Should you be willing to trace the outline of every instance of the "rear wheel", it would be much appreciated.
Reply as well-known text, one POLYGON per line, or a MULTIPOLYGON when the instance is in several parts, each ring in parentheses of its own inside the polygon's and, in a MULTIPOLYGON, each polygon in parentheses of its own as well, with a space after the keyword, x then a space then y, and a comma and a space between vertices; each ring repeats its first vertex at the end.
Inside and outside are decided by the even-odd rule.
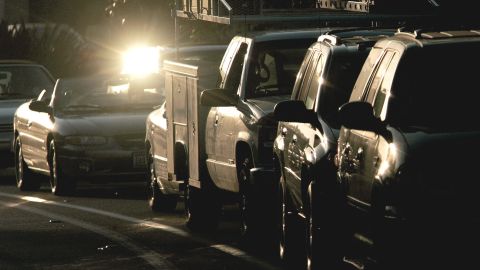
POLYGON ((185 186, 185 204, 186 224, 189 229, 193 231, 204 231, 215 230, 218 226, 221 209, 221 204, 215 191, 207 188, 201 189, 191 186, 187 182, 185 186))
POLYGON ((73 178, 67 179, 65 175, 63 174, 62 169, 58 165, 57 160, 57 154, 54 141, 50 140, 49 153, 50 161, 49 159, 50 171, 50 176, 51 190, 54 195, 60 195, 58 196, 66 195, 70 195, 74 193, 75 187, 75 181, 73 178))
POLYGON ((24 160, 23 155, 20 139, 19 137, 16 137, 15 142, 15 161, 16 183, 17 187, 22 191, 31 191, 39 189, 41 184, 38 178, 28 167, 24 160))
POLYGON ((150 179, 147 187, 148 197, 148 202, 150 207, 153 211, 164 212, 171 211, 175 210, 177 203, 178 196, 169 195, 165 195, 160 188, 158 181, 159 181, 156 176, 154 160, 152 155, 150 153, 149 159, 150 179))

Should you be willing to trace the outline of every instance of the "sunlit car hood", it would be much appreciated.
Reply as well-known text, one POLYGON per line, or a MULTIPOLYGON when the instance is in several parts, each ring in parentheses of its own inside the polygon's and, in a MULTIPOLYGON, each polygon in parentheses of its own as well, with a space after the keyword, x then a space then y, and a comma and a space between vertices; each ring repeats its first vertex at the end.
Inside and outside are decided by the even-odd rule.
POLYGON ((107 136, 140 133, 145 133, 145 121, 149 111, 142 111, 140 112, 129 112, 107 113, 100 114, 64 115, 60 118, 57 118, 56 127, 57 125, 57 131, 62 135, 98 135, 107 136))
POLYGON ((13 123, 13 117, 16 110, 20 105, 26 102, 26 100, 24 99, 17 99, 13 100, 0 100, 0 123, 13 123))
POLYGON ((271 96, 252 99, 249 99, 249 102, 254 105, 257 110, 264 115, 271 113, 272 113, 276 104, 282 101, 288 100, 290 99, 290 95, 282 95, 280 96, 271 96))

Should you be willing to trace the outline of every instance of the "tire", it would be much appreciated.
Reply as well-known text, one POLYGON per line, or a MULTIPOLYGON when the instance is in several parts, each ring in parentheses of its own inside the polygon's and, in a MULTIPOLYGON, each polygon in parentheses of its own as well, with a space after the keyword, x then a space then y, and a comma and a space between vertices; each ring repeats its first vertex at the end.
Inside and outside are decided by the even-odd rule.
POLYGON ((341 202, 335 199, 336 194, 326 194, 323 192, 315 191, 314 184, 309 184, 307 195, 308 211, 306 219, 306 266, 307 270, 324 269, 337 269, 341 268, 343 255, 341 251, 344 240, 341 229, 342 224, 341 215, 341 205, 335 205, 341 202))
POLYGON ((259 224, 260 218, 258 197, 252 184, 250 180, 250 169, 253 167, 248 157, 243 162, 239 172, 238 178, 240 182, 240 199, 239 203, 240 221, 240 233, 242 238, 246 239, 250 237, 254 237, 255 235, 259 234, 260 228, 259 224))
POLYGON ((158 180, 156 176, 154 161, 152 156, 150 153, 149 160, 149 168, 150 178, 147 184, 148 202, 149 206, 153 211, 158 212, 170 212, 174 211, 177 205, 178 196, 168 195, 163 194, 159 186, 158 180))
POLYGON ((215 230, 218 226, 221 210, 221 204, 215 191, 207 188, 203 189, 199 189, 191 186, 187 182, 185 186, 185 192, 184 196, 185 200, 185 204, 186 226, 192 231, 210 231, 215 230))
POLYGON ((278 234, 278 254, 279 258, 282 262, 286 264, 291 261, 292 253, 291 249, 292 247, 292 222, 291 218, 288 214, 288 204, 286 198, 284 186, 283 175, 280 178, 280 183, 278 186, 278 209, 276 210, 278 217, 278 224, 277 228, 278 234))
POLYGON ((16 137, 15 142, 15 166, 16 184, 18 189, 22 191, 35 191, 39 189, 41 184, 39 179, 28 167, 24 160, 23 155, 20 139, 19 137, 16 137))
POLYGON ((49 155, 50 177, 51 191, 53 194, 58 196, 71 195, 75 192, 75 179, 71 178, 67 180, 66 176, 63 174, 62 169, 58 166, 57 159, 55 144, 53 140, 51 140, 49 146, 49 155))

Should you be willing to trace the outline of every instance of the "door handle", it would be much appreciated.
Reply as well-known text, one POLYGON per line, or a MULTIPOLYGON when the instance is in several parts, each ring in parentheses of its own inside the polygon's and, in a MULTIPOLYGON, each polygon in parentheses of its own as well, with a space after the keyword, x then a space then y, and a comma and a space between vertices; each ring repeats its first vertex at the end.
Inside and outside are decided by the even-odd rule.
POLYGON ((355 156, 352 160, 352 163, 353 169, 358 170, 360 167, 362 160, 363 160, 364 152, 363 148, 359 147, 355 156))
POLYGON ((364 151, 362 147, 359 147, 355 156, 354 160, 358 161, 362 161, 360 160, 363 159, 364 153, 364 151))
POLYGON ((215 117, 215 119, 214 126, 218 126, 219 118, 217 114, 215 117))
POLYGON ((320 136, 319 135, 315 135, 314 137, 314 141, 313 146, 314 147, 318 146, 321 142, 320 136))

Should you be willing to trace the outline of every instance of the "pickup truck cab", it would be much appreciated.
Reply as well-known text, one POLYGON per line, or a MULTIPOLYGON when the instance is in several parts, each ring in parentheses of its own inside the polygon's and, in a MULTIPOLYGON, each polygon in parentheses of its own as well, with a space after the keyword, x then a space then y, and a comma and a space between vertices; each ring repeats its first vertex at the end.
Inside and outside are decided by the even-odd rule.
POLYGON ((474 67, 480 60, 480 32, 476 30, 460 30, 453 31, 424 31, 402 32, 378 42, 371 51, 359 75, 348 103, 339 109, 339 120, 342 125, 338 143, 338 179, 343 187, 348 208, 345 234, 363 249, 351 256, 356 265, 370 266, 373 262, 382 269, 441 269, 466 268, 475 264, 478 257, 471 247, 478 241, 479 211, 478 191, 480 186, 475 168, 479 165, 480 137, 479 112, 477 98, 478 72, 474 67))
MULTIPOLYGON (((278 170, 278 188, 279 197, 277 209, 279 214, 279 256, 286 261, 295 251, 291 241, 292 235, 306 235, 309 240, 304 242, 308 269, 315 269, 333 257, 334 245, 326 235, 333 236, 333 229, 322 226, 322 219, 334 219, 335 208, 338 204, 323 197, 324 189, 330 191, 335 188, 340 190, 336 180, 336 167, 333 162, 337 147, 336 143, 340 127, 338 120, 338 108, 347 102, 358 74, 372 46, 380 39, 393 35, 395 30, 383 29, 363 29, 347 28, 330 31, 319 37, 317 42, 310 46, 298 73, 291 99, 277 104, 274 111, 276 119, 280 120, 274 145, 274 156, 275 166, 278 170), (331 251, 329 255, 318 255, 321 245, 325 251, 331 251), (296 222, 306 226, 295 226, 296 222), (324 209, 333 209, 328 212, 324 209)), ((337 268, 330 265, 332 269, 337 268)))

